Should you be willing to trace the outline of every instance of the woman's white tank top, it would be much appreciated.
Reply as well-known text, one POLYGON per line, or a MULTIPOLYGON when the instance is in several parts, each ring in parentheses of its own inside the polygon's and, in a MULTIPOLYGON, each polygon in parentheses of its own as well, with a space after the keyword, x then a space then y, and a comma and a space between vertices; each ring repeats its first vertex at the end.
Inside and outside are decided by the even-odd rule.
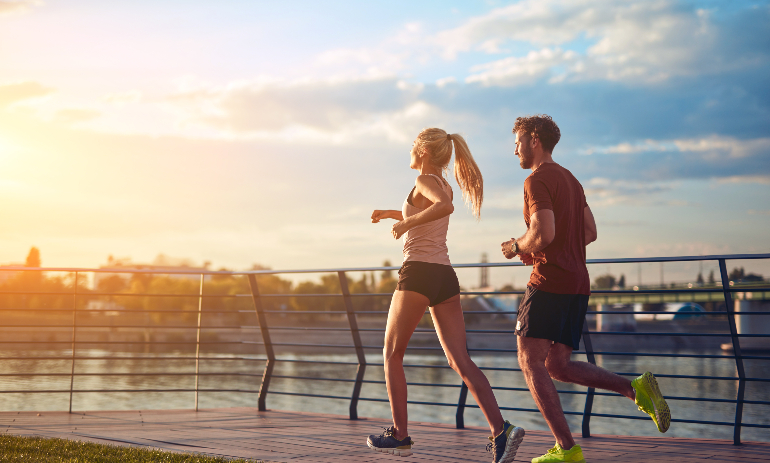
MULTIPOLYGON (((450 215, 441 218, 415 227, 409 230, 403 235, 404 245, 403 251, 404 261, 417 261, 447 265, 451 265, 448 254, 448 250, 446 242, 450 215)), ((414 191, 414 188, 402 205, 402 214, 405 219, 424 210, 413 205, 409 201, 414 191)), ((442 188, 452 198, 452 191, 448 183, 436 175, 428 174, 437 179, 442 188)))

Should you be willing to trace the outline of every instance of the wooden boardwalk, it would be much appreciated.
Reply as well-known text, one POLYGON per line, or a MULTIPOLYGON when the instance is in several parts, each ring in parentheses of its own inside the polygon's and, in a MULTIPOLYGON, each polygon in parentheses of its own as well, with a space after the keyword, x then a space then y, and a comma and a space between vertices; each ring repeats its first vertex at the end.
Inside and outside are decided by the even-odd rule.
MULTIPOLYGON (((341 416, 277 411, 260 412, 253 408, 227 408, 196 411, 186 410, 119 411, 108 412, 0 412, 0 432, 16 435, 54 437, 122 445, 144 446, 179 452, 194 452, 212 455, 278 462, 318 462, 357 463, 401 461, 405 463, 451 462, 489 462, 492 458, 484 451, 488 430, 475 427, 459 430, 450 425, 427 423, 411 423, 410 434, 416 442, 413 456, 402 458, 376 453, 366 448, 365 441, 368 434, 377 434, 390 423, 380 419, 364 419, 353 421, 341 416)), ((770 462, 770 443, 750 443, 734 447, 730 441, 657 437, 596 436, 588 439, 576 439, 583 449, 588 462, 669 462, 686 463, 699 461, 746 462, 770 462)), ((542 454, 554 443, 549 432, 528 431, 515 461, 528 461, 542 454)))

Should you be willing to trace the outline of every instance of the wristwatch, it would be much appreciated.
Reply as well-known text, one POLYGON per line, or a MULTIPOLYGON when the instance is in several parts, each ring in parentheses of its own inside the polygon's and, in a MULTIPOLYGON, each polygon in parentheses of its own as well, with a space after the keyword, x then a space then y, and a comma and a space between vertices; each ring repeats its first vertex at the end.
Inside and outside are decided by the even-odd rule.
POLYGON ((516 239, 515 238, 511 238, 513 242, 512 247, 514 254, 518 254, 519 252, 519 247, 516 239))

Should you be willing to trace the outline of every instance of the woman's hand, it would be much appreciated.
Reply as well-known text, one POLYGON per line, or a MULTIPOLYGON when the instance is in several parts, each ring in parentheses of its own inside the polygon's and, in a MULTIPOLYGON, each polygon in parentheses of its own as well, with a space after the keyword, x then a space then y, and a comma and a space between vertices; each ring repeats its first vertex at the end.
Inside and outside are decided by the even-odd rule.
POLYGON ((392 226, 392 235, 393 235, 395 239, 399 239, 403 234, 407 232, 409 228, 405 222, 403 220, 396 223, 392 226))
POLYGON ((372 223, 378 223, 381 219, 386 218, 387 218, 387 211, 385 210, 374 210, 371 216, 372 223))
POLYGON ((382 219, 389 219, 387 218, 398 220, 403 220, 402 212, 395 210, 374 210, 371 216, 372 223, 378 223, 382 219))

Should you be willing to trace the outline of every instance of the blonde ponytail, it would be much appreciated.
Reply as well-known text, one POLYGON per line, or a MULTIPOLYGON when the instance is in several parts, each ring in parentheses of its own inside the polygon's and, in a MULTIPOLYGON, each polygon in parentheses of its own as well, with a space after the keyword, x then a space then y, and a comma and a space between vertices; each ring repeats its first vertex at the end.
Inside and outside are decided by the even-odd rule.
POLYGON ((476 218, 480 220, 480 212, 483 200, 483 177, 472 155, 466 142, 462 136, 458 134, 452 134, 450 138, 454 141, 455 153, 454 174, 456 180, 462 191, 464 201, 471 206, 472 211, 476 218))
POLYGON ((479 219, 481 206, 483 201, 483 179, 480 171, 470 152, 466 142, 460 134, 449 134, 442 129, 430 128, 422 131, 418 136, 416 140, 420 148, 424 150, 432 164, 440 169, 445 170, 451 159, 453 142, 454 140, 455 156, 454 171, 455 177, 461 189, 465 203, 470 205, 474 215, 479 219))

